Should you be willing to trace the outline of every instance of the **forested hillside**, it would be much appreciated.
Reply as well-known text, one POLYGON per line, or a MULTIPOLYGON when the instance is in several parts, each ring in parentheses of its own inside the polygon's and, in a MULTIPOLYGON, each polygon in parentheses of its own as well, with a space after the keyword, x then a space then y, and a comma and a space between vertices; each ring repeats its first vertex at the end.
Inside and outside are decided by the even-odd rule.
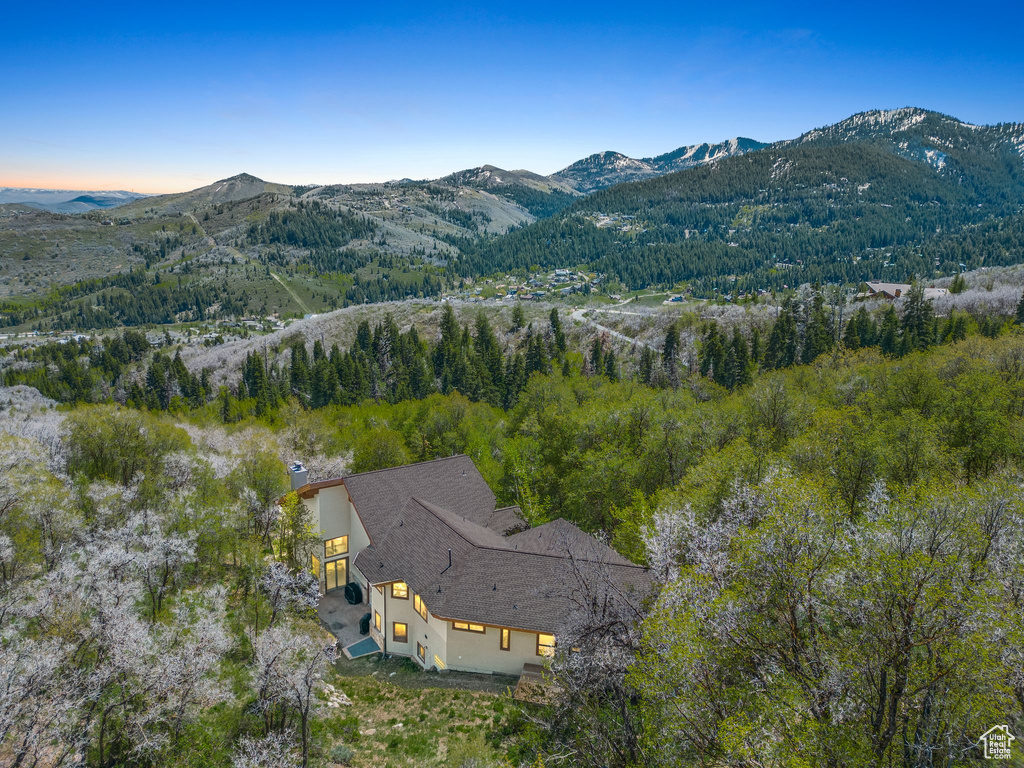
MULTIPOLYGON (((179 363, 155 352, 133 407, 90 404, 59 412, 17 387, 3 390, 0 439, 5 465, 0 532, 0 625, 5 673, 0 691, 0 756, 55 765, 207 766, 329 763, 336 754, 357 765, 375 765, 385 754, 405 764, 442 765, 440 743, 467 759, 459 740, 486 733, 489 744, 473 743, 477 763, 613 766, 735 764, 767 749, 770 765, 795 755, 813 765, 912 764, 925 753, 954 766, 974 764, 976 738, 995 721, 1021 723, 1021 545, 1024 412, 1024 310, 984 331, 973 317, 936 321, 925 301, 902 307, 899 317, 855 313, 839 341, 824 303, 811 303, 785 309, 745 367, 740 350, 756 346, 746 331, 702 327, 701 354, 691 363, 672 352, 674 325, 665 341, 669 354, 647 361, 650 385, 596 364, 607 349, 558 353, 558 327, 534 328, 529 344, 562 363, 531 372, 512 403, 485 386, 468 399, 458 388, 493 384, 509 367, 484 325, 465 330, 447 320, 436 343, 388 327, 361 327, 346 354, 291 347, 289 367, 267 378, 263 357, 251 358, 227 408, 179 363), (477 702, 471 726, 447 734, 439 723, 406 738, 375 736, 386 724, 370 703, 399 695, 380 680, 337 673, 310 616, 301 519, 271 503, 283 489, 283 460, 302 457, 317 477, 457 454, 469 453, 503 503, 519 504, 531 524, 567 517, 652 569, 660 592, 650 604, 623 603, 566 617, 553 667, 558 692, 543 703, 477 702), (324 380, 365 367, 370 397, 318 403, 324 380), (326 681, 364 704, 349 710, 331 709, 326 681), (745 374, 717 384, 720 369, 745 374)), ((49 360, 67 383, 87 352, 86 381, 114 383, 147 355, 143 340, 130 334, 100 349, 62 346, 69 356, 49 360)))
POLYGON ((901 281, 953 273, 962 269, 1013 263, 1021 261, 1021 208, 1024 203, 1023 125, 976 127, 920 110, 906 110, 890 120, 871 112, 794 141, 647 181, 621 185, 587 196, 559 215, 514 232, 503 239, 466 244, 459 269, 466 274, 509 269, 581 263, 619 278, 631 288, 688 281, 699 295, 746 292, 814 282, 854 283, 869 279, 901 281), (595 227, 599 215, 617 214, 627 227, 595 227))
MULTIPOLYGON (((25 330, 73 329, 230 320, 245 316, 300 315, 356 304, 463 292, 465 279, 528 275, 531 268, 582 267, 629 289, 686 284, 692 295, 735 297, 817 283, 853 284, 870 279, 903 282, 934 279, 970 269, 1020 263, 1024 258, 1024 125, 971 126, 931 111, 905 109, 868 112, 768 147, 745 141, 689 147, 642 161, 656 177, 615 186, 484 166, 431 181, 289 187, 242 174, 187 193, 148 198, 105 212, 72 217, 12 210, 0 218, 0 248, 14 257, 0 267, 0 325, 25 330), (118 278, 132 283, 129 290, 116 291, 118 278)), ((589 159, 576 170, 605 177, 622 159, 589 159)))

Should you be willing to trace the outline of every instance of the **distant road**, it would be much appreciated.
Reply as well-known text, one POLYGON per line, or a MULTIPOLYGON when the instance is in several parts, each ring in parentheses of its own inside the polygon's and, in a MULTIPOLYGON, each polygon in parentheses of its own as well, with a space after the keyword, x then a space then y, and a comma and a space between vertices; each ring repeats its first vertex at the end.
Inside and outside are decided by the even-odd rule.
MULTIPOLYGON (((588 311, 596 311, 611 312, 617 314, 632 314, 639 315, 643 313, 622 312, 614 310, 577 309, 571 315, 572 320, 578 323, 590 325, 598 330, 625 342, 630 345, 637 344, 644 346, 653 351, 661 353, 659 349, 652 345, 643 341, 629 337, 619 332, 602 325, 586 317, 585 314, 588 311)), ((621 306, 629 301, 627 301, 614 306, 621 306)))

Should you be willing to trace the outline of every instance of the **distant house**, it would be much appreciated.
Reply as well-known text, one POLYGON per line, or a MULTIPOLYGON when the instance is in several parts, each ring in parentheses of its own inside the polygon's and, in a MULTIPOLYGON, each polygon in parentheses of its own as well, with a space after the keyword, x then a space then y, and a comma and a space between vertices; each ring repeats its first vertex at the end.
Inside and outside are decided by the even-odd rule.
MULTIPOLYGON (((911 289, 911 284, 888 283, 879 281, 867 281, 866 290, 857 294, 856 299, 882 299, 893 301, 905 295, 911 289)), ((926 299, 933 299, 948 294, 948 289, 925 287, 924 294, 926 299)))
POLYGON ((358 584, 371 617, 370 636, 381 651, 411 658, 423 669, 447 669, 520 675, 554 653, 555 639, 573 606, 571 584, 582 573, 598 574, 623 593, 645 593, 649 586, 648 572, 563 519, 529 529, 518 507, 496 508, 494 494, 469 458, 462 455, 308 484, 301 464, 291 467, 294 487, 321 534, 322 548, 314 555, 312 566, 326 592, 358 584))

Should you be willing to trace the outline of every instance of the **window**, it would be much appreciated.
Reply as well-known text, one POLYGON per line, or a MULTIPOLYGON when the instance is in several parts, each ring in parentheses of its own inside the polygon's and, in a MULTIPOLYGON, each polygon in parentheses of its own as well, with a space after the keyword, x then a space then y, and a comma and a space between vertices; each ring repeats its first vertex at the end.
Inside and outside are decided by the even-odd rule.
POLYGON ((406 623, 398 622, 393 622, 393 642, 406 643, 408 640, 408 628, 406 623))
POLYGON ((555 636, 551 634, 546 634, 540 633, 537 637, 537 655, 550 658, 554 656, 555 648, 555 636))
POLYGON ((500 628, 500 650, 505 651, 510 651, 510 629, 506 628, 500 628))
POLYGON ((391 594, 392 598, 403 599, 408 599, 408 585, 403 582, 396 582, 391 584, 391 594))
POLYGON ((380 632, 382 628, 382 618, 380 613, 374 610, 374 627, 376 631, 380 632))
POLYGON ((426 654, 426 650, 424 646, 417 642, 417 655, 421 662, 425 663, 426 654))
POLYGON ((325 541, 325 557, 328 558, 346 554, 348 553, 348 535, 329 539, 325 541))
POLYGON ((485 633, 486 630, 485 626, 478 624, 454 621, 452 623, 453 629, 463 631, 479 633, 485 633))
POLYGON ((424 621, 427 621, 428 617, 428 611, 426 606, 419 594, 414 594, 414 608, 424 621))
POLYGON ((320 577, 320 559, 314 554, 310 554, 311 560, 310 567, 313 574, 319 579, 320 577))

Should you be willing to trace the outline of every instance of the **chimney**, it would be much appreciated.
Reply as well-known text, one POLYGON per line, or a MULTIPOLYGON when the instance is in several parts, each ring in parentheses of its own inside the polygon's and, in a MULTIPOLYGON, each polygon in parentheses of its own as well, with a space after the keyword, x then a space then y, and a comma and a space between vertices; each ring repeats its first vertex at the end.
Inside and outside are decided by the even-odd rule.
POLYGON ((293 462, 288 468, 291 484, 291 490, 294 491, 306 484, 308 479, 308 471, 301 462, 293 462))

